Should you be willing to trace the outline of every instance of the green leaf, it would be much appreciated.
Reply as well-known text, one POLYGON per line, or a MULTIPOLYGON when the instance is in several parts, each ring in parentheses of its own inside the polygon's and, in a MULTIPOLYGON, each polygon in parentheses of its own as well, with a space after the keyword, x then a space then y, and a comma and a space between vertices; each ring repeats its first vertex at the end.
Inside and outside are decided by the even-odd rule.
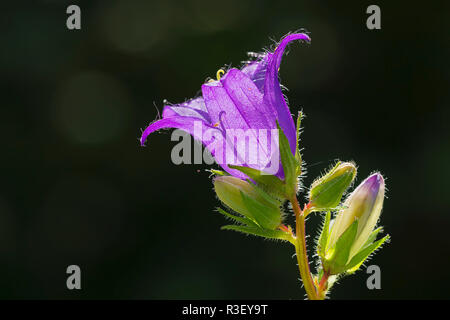
POLYGON ((271 230, 260 228, 249 226, 227 225, 224 226, 220 228, 223 230, 231 230, 240 232, 265 238, 273 239, 277 239, 287 241, 291 241, 289 240, 289 236, 286 232, 279 230, 271 230))
POLYGON ((356 219, 344 232, 337 241, 334 250, 332 257, 326 262, 329 267, 329 272, 333 275, 342 273, 346 271, 346 267, 352 245, 356 236, 358 227, 358 222, 356 219))
POLYGON ((346 272, 348 273, 352 273, 356 272, 366 259, 375 251, 381 247, 384 243, 390 239, 390 235, 386 235, 386 236, 379 240, 367 246, 358 252, 351 260, 346 267, 346 272))
POLYGON ((329 235, 329 228, 331 216, 331 212, 329 211, 328 211, 325 217, 325 218, 322 230, 318 241, 317 250, 319 256, 323 258, 323 256, 324 258, 326 253, 325 251, 327 247, 329 235))
POLYGON ((285 186, 286 194, 288 198, 295 196, 297 189, 297 173, 298 163, 293 154, 290 147, 289 142, 287 138, 277 122, 277 126, 279 130, 279 142, 280 156, 285 176, 285 186))
POLYGON ((259 227, 255 222, 248 218, 243 216, 238 216, 231 214, 220 208, 216 208, 218 212, 227 217, 231 219, 236 222, 240 223, 247 226, 258 227, 259 227))
POLYGON ((260 186, 268 192, 275 195, 280 197, 285 198, 283 192, 285 188, 284 186, 284 182, 274 175, 270 175, 266 174, 259 170, 247 167, 240 166, 234 165, 229 165, 230 168, 238 170, 245 174, 253 180, 260 186))
POLYGON ((279 206, 273 206, 269 203, 264 204, 250 197, 241 191, 241 195, 244 203, 247 209, 251 214, 259 225, 264 228, 273 230, 277 228, 281 223, 281 219, 282 215, 279 206))

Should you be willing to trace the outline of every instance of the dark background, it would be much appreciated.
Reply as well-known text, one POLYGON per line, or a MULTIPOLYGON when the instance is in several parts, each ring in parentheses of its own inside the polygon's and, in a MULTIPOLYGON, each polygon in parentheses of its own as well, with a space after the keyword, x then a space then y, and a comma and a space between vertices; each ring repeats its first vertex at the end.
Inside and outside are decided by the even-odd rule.
MULTIPOLYGON (((0 199, 0 297, 11 299, 109 298, 128 299, 300 299, 304 298, 292 246, 218 229, 228 222, 213 209, 218 205, 206 165, 173 165, 169 156, 174 143, 167 132, 151 135, 146 148, 138 146, 139 131, 155 118, 165 99, 178 103, 197 94, 202 83, 226 63, 239 67, 247 52, 269 47, 286 33, 306 27, 312 38, 311 45, 292 44, 280 72, 293 114, 302 108, 306 114, 301 144, 309 175, 303 180, 306 186, 336 159, 353 160, 359 165, 358 183, 376 169, 387 178, 388 191, 381 222, 393 240, 368 263, 381 266, 382 290, 367 290, 365 269, 342 280, 330 294, 334 299, 364 299, 449 298, 450 229, 450 157, 448 121, 449 47, 449 8, 435 0, 419 4, 403 1, 380 2, 258 1, 103 1, 39 1, 2 3, 0 34, 1 105, 0 112, 1 166, 0 199), (82 30, 70 32, 66 27, 66 6, 78 3, 82 12, 82 30), (82 268, 82 291, 66 290, 66 267, 74 263, 82 268), (365 26, 367 5, 379 4, 382 15, 382 30, 370 31, 365 26)), ((311 242, 321 217, 313 215, 307 223, 311 242)))

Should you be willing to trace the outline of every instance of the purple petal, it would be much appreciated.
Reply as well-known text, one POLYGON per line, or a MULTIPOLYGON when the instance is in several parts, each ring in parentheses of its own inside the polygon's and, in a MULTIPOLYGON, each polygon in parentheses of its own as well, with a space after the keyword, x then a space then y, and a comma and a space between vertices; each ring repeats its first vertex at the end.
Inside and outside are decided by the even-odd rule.
POLYGON ((261 54, 257 56, 257 60, 251 62, 242 68, 241 71, 249 77, 254 83, 260 92, 263 93, 264 83, 266 74, 268 59, 268 54, 261 54))
POLYGON ((292 152, 295 152, 296 146, 296 130, 292 116, 283 95, 278 78, 278 72, 284 51, 289 42, 296 40, 303 40, 310 41, 310 38, 305 34, 300 33, 298 34, 291 34, 282 39, 274 53, 269 55, 267 68, 264 85, 264 101, 273 107, 276 113, 279 124, 289 141, 292 152))
POLYGON ((142 146, 144 146, 146 140, 149 135, 154 132, 161 129, 173 128, 180 129, 187 132, 192 135, 196 139, 202 141, 203 131, 196 132, 196 130, 194 130, 196 122, 201 122, 203 130, 211 129, 218 130, 218 129, 211 126, 207 123, 195 117, 175 116, 170 117, 161 119, 152 123, 146 128, 142 134, 140 141, 142 146))
POLYGON ((250 78, 238 69, 232 69, 222 78, 221 82, 236 107, 250 128, 256 129, 263 128, 267 129, 276 128, 275 116, 270 107, 265 104, 264 105, 263 96, 250 78))
POLYGON ((206 106, 213 122, 223 129, 226 134, 226 148, 227 155, 231 152, 234 156, 231 160, 228 156, 223 162, 230 164, 242 165, 261 170, 265 168, 272 157, 273 152, 278 152, 278 141, 271 146, 270 131, 266 133, 270 136, 260 142, 260 135, 265 134, 257 129, 263 129, 268 130, 276 128, 275 116, 273 112, 264 104, 263 97, 252 80, 238 69, 231 69, 220 81, 210 82, 202 86, 203 96, 205 100, 206 106), (241 138, 235 141, 233 134, 238 134, 241 138), (233 129, 240 129, 241 132, 233 131, 233 129), (248 144, 246 141, 246 135, 248 135, 248 144), (235 159, 238 163, 234 162, 235 159))
POLYGON ((143 146, 148 136, 155 131, 162 129, 173 128, 180 129, 187 132, 196 139, 202 142, 210 152, 217 162, 224 170, 232 175, 242 179, 246 179, 249 177, 237 170, 229 168, 224 162, 222 153, 224 144, 224 137, 222 131, 195 117, 175 116, 171 116, 171 117, 155 121, 146 128, 143 133, 140 140, 142 146, 143 146), (218 139, 214 144, 209 141, 204 140, 207 135, 206 130, 213 130, 215 133, 213 140, 218 139), (219 146, 221 151, 215 150, 215 146, 219 146), (201 122, 201 130, 197 130, 200 126, 197 125, 201 122), (219 158, 216 156, 220 154, 219 158))
POLYGON ((241 128, 245 130, 250 128, 240 112, 237 108, 220 81, 214 81, 202 85, 202 92, 209 115, 213 124, 218 124, 222 129, 235 128, 241 128))
POLYGON ((366 179, 363 183, 363 185, 367 187, 368 191, 368 192, 372 198, 376 198, 379 192, 381 186, 384 185, 384 180, 381 174, 379 173, 374 173, 366 179))
MULTIPOLYGON (((224 133, 228 129, 241 129, 245 131, 251 128, 250 127, 220 81, 214 81, 202 85, 202 91, 208 112, 214 125, 220 127, 224 133)), ((223 149, 223 155, 230 151, 234 155, 239 163, 245 163, 244 159, 245 155, 238 154, 234 141, 227 141, 226 146, 228 149, 223 149)), ((223 158, 217 160, 221 165, 226 163, 231 164, 227 161, 230 159, 223 158)))
POLYGON ((207 111, 204 101, 203 97, 197 97, 199 98, 192 99, 184 103, 173 105, 166 105, 163 110, 163 118, 166 118, 176 116, 182 116, 193 117, 198 118, 208 123, 211 123, 211 120, 207 111))

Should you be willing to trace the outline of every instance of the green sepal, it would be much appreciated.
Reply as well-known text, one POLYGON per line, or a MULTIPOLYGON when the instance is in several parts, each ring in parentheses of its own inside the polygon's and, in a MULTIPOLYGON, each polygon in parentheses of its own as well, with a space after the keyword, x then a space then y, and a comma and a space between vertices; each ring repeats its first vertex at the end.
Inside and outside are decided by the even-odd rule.
POLYGON ((220 176, 225 176, 230 175, 226 172, 221 170, 210 169, 205 171, 208 171, 215 175, 220 176))
POLYGON ((255 220, 261 227, 272 230, 276 229, 281 223, 282 215, 279 206, 274 206, 269 203, 264 204, 248 196, 248 195, 241 191, 241 195, 245 206, 255 220))
POLYGON ((285 186, 284 182, 274 175, 270 175, 266 174, 259 170, 252 168, 234 165, 229 165, 230 168, 237 170, 245 174, 254 181, 267 192, 276 196, 279 197, 285 198, 284 192, 285 186))
POLYGON ((303 117, 303 112, 301 111, 299 111, 297 119, 296 134, 296 145, 295 158, 298 164, 297 171, 297 176, 300 176, 302 173, 302 159, 299 147, 299 141, 301 126, 301 121, 303 117))
POLYGON ((331 275, 335 275, 343 273, 347 270, 346 266, 349 258, 350 251, 356 236, 358 227, 358 220, 355 220, 344 232, 339 238, 335 244, 334 248, 331 248, 332 254, 330 258, 325 257, 327 258, 323 261, 325 270, 331 275))
POLYGON ((317 282, 319 283, 321 280, 324 273, 323 268, 319 267, 317 275, 317 282))
POLYGON ((246 181, 251 184, 258 195, 267 202, 273 206, 278 208, 279 207, 281 206, 282 202, 277 198, 271 195, 262 188, 259 186, 254 184, 252 181, 248 180, 246 181))
POLYGON ((226 217, 231 219, 235 222, 241 223, 243 225, 255 227, 259 227, 256 222, 251 219, 244 216, 238 216, 231 214, 220 208, 216 208, 218 212, 225 216, 226 217))
POLYGON ((372 254, 378 249, 387 241, 390 239, 390 235, 386 235, 386 236, 379 240, 372 243, 365 247, 356 254, 351 260, 346 267, 346 272, 350 274, 356 272, 368 257, 372 254))
POLYGON ((302 157, 300 152, 298 152, 300 151, 296 152, 295 158, 298 164, 297 167, 296 173, 297 177, 302 175, 302 157))
POLYGON ((325 251, 327 247, 329 236, 329 228, 331 216, 331 212, 329 211, 328 211, 325 217, 325 219, 323 225, 322 230, 317 243, 317 251, 318 255, 322 258, 324 258, 326 253, 325 251))
POLYGON ((289 234, 283 231, 279 230, 270 230, 262 228, 254 227, 255 226, 231 225, 226 225, 220 228, 223 230, 230 230, 237 231, 243 233, 257 236, 270 239, 277 239, 285 241, 290 241, 290 237, 289 234))
POLYGON ((383 231, 383 227, 379 227, 373 231, 370 235, 369 237, 365 243, 362 248, 364 248, 373 243, 376 239, 379 233, 383 231))
POLYGON ((291 150, 289 142, 287 138, 277 122, 277 126, 279 130, 279 148, 281 161, 285 177, 285 191, 287 198, 291 198, 296 195, 298 185, 297 176, 297 168, 300 166, 296 159, 291 150))

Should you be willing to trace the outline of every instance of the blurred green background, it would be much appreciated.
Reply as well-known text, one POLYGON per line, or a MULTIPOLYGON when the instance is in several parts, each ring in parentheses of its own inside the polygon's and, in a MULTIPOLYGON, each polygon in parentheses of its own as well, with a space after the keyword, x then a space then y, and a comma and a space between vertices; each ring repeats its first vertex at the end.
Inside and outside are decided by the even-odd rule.
MULTIPOLYGON (((0 34, 1 106, 0 110, 1 168, 0 199, 0 298, 15 299, 107 299, 303 299, 293 247, 218 229, 228 222, 214 210, 218 203, 205 165, 173 165, 169 156, 174 143, 167 132, 152 135, 144 149, 137 144, 141 129, 157 117, 165 98, 176 104, 196 95, 204 81, 227 63, 239 67, 248 52, 270 47, 285 34, 305 27, 313 38, 311 46, 292 44, 280 71, 293 114, 302 108, 306 114, 301 144, 308 171, 305 187, 336 159, 353 160, 359 165, 358 183, 376 169, 387 177, 388 192, 381 220, 393 240, 368 263, 381 266, 382 290, 367 290, 365 270, 341 280, 330 296, 336 299, 448 298, 450 252, 449 141, 449 7, 435 0, 418 6, 406 1, 387 2, 249 1, 72 1, 10 1, 1 5, 0 34), (366 28, 366 6, 376 3, 382 8, 382 30, 371 31, 366 28), (82 30, 70 32, 66 27, 66 6, 78 3, 82 13, 82 30), (66 266, 76 264, 82 268, 82 291, 66 290, 66 266)), ((315 215, 307 221, 311 245, 321 218, 315 215)))

